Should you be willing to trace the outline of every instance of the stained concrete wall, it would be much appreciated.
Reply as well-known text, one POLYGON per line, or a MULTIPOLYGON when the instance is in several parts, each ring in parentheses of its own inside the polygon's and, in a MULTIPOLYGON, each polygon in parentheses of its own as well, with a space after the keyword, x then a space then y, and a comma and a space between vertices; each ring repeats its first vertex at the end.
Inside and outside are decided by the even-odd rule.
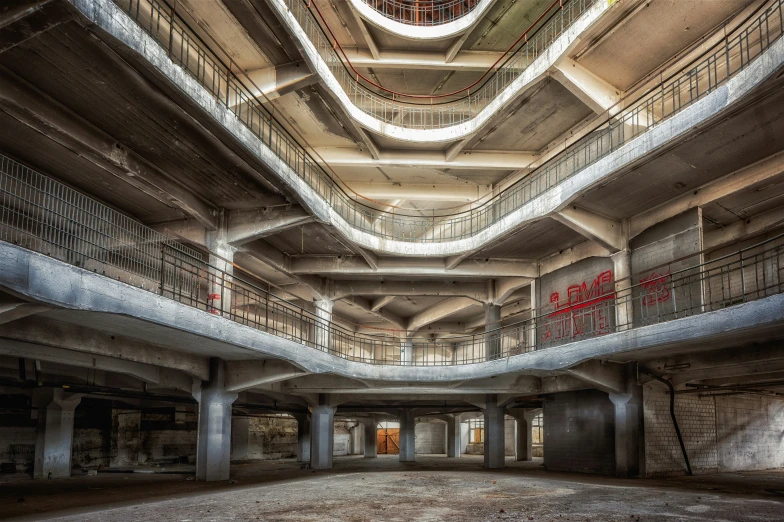
POLYGON ((607 301, 597 300, 602 296, 611 295, 614 289, 613 261, 609 258, 593 257, 573 264, 541 277, 537 289, 540 314, 547 314, 537 322, 537 342, 540 347, 551 347, 595 336, 595 332, 611 332, 615 323, 614 310, 607 307, 607 301))
POLYGON ((661 316, 674 313, 679 310, 699 312, 702 292, 701 282, 696 278, 692 284, 669 286, 672 278, 681 279, 697 272, 681 272, 686 268, 703 263, 703 238, 702 213, 700 208, 695 208, 651 227, 640 234, 631 241, 631 261, 633 276, 632 284, 639 285, 634 294, 638 296, 633 303, 635 325, 642 325, 657 322, 661 316))
MULTIPOLYGON (((760 396, 737 396, 701 397, 697 394, 676 395, 676 414, 693 471, 698 474, 731 471, 744 471, 784 467, 784 405, 781 401, 760 396)), ((669 413, 669 397, 664 387, 656 382, 644 386, 644 402, 646 454, 646 468, 648 477, 685 474, 686 470, 681 451, 669 413)))
POLYGON ((614 408, 606 393, 594 390, 586 390, 552 395, 545 400, 543 409, 546 422, 544 428, 544 465, 549 470, 610 474, 615 473, 614 422, 614 408))
POLYGON ((4 472, 19 471, 32 471, 35 455, 35 445, 38 421, 32 414, 29 395, 21 394, 2 394, 0 400, 7 408, 0 411, 0 465, 4 472))
POLYGON ((420 454, 446 454, 446 423, 440 422, 418 422, 415 428, 415 453, 420 454))

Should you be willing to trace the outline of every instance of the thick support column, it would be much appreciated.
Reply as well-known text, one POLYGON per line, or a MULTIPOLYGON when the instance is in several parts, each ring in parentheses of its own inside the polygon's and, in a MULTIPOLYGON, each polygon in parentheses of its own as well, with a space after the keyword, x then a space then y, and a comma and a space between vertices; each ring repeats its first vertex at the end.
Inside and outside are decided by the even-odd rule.
POLYGON ((399 462, 411 462, 415 461, 415 416, 411 409, 406 408, 401 410, 400 417, 400 441, 399 462))
POLYGON ((489 333, 500 328, 501 324, 501 305, 490 303, 485 304, 485 327, 486 335, 485 339, 486 353, 487 360, 493 360, 501 357, 501 341, 499 332, 489 333))
POLYGON ((401 339, 401 365, 411 365, 413 361, 413 340, 410 338, 401 339))
POLYGON ((317 347, 324 350, 329 351, 330 347, 331 333, 330 329, 332 317, 332 312, 334 305, 334 301, 326 300, 319 300, 315 302, 315 314, 317 318, 317 322, 315 326, 315 333, 314 342, 317 347))
POLYGON ((450 418, 447 423, 447 457, 454 458, 460 457, 461 451, 461 445, 460 414, 456 414, 450 418))
POLYGON ((116 416, 117 424, 117 430, 112 435, 116 449, 116 455, 110 459, 110 467, 119 467, 137 465, 139 460, 139 452, 141 445, 141 419, 142 415, 141 411, 135 410, 113 410, 113 416, 116 416))
POLYGON ((528 344, 527 351, 532 351, 536 350, 537 340, 537 322, 536 318, 539 311, 538 286, 538 279, 533 279, 530 284, 531 321, 530 322, 530 327, 528 331, 528 344))
POLYGON ((82 394, 70 394, 61 389, 44 389, 34 398, 38 406, 38 431, 35 449, 34 478, 39 479, 69 477, 71 473, 71 463, 74 416, 74 411, 81 399, 82 394))
POLYGON ((364 458, 377 458, 377 436, 378 434, 377 423, 375 419, 367 419, 363 421, 364 425, 364 458))
POLYGON ((631 285, 631 253, 627 248, 616 253, 611 256, 614 266, 614 274, 616 301, 615 318, 617 331, 623 331, 632 328, 633 318, 633 303, 630 291, 631 285))
POLYGON ((232 417, 231 430, 231 460, 245 460, 249 459, 250 418, 246 417, 232 417))
POLYGON ((610 393, 609 397, 615 407, 615 454, 616 476, 625 478, 639 476, 641 471, 641 450, 644 446, 640 443, 643 435, 642 416, 642 388, 637 385, 630 385, 628 393, 620 394, 610 393))
POLYGON ((321 396, 320 405, 312 407, 311 420, 311 454, 310 461, 312 469, 331 469, 333 462, 334 430, 334 416, 335 408, 329 405, 325 398, 321 396))
POLYGON ((297 439, 297 462, 310 462, 311 454, 311 419, 308 413, 295 415, 298 424, 297 439))
POLYGON ((515 415, 517 425, 516 458, 517 461, 532 461, 533 457, 532 452, 533 435, 532 437, 533 419, 542 411, 540 409, 526 411, 520 412, 515 415))
POLYGON ((208 233, 206 239, 207 247, 210 251, 209 263, 214 269, 210 270, 210 281, 208 299, 208 311, 214 314, 230 317, 232 308, 232 291, 233 257, 236 249, 227 242, 227 219, 221 213, 218 230, 208 233))
POLYGON ((484 467, 488 469, 497 469, 505 467, 505 424, 504 420, 505 412, 504 408, 498 405, 497 398, 495 395, 488 395, 486 399, 486 403, 484 411, 484 467))
POLYGON ((225 361, 213 357, 210 361, 210 381, 202 384, 202 388, 198 398, 199 404, 196 473, 197 480, 211 481, 228 480, 230 473, 231 432, 232 422, 232 405, 237 397, 237 393, 227 392, 225 388, 225 361))

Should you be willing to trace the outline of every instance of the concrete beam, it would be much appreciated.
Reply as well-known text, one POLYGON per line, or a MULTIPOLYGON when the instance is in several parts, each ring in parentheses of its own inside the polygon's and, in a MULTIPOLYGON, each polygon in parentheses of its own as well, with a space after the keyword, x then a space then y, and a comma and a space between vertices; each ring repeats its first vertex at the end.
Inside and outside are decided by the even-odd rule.
POLYGON ((462 310, 478 304, 476 301, 467 297, 457 297, 459 298, 448 299, 437 304, 409 318, 406 325, 406 330, 411 331, 415 331, 422 327, 440 320, 462 310))
POLYGON ((251 94, 262 102, 274 100, 286 94, 318 82, 318 78, 310 71, 304 61, 303 61, 244 72, 244 74, 251 83, 251 94))
POLYGON ((25 317, 47 311, 51 309, 51 307, 44 305, 19 301, 17 302, 0 302, 0 325, 12 322, 25 317))
POLYGON ((570 265, 591 257, 609 257, 610 252, 606 248, 595 242, 591 241, 586 241, 581 243, 540 260, 539 263, 539 275, 543 276, 570 265))
POLYGON ((536 152, 480 151, 459 152, 451 161, 447 161, 446 154, 440 151, 390 150, 381 152, 377 159, 354 148, 336 147, 311 148, 311 153, 316 160, 332 167, 366 167, 371 168, 378 167, 415 168, 467 170, 477 169, 499 171, 519 170, 528 168, 537 158, 536 152))
POLYGON ((35 1, 12 1, 0 9, 0 53, 8 50, 57 26, 72 19, 74 14, 68 10, 67 6, 59 2, 34 0, 35 1))
POLYGON ((597 243, 612 253, 625 249, 627 245, 624 237, 621 223, 573 205, 554 213, 552 217, 588 239, 597 243))
POLYGON ((411 201, 471 202, 489 195, 491 191, 490 186, 481 186, 468 183, 456 184, 372 183, 350 181, 346 183, 354 192, 368 198, 385 200, 390 199, 401 199, 411 201))
POLYGON ((179 209, 184 213, 194 218, 211 230, 215 229, 215 208, 111 137, 61 105, 9 71, 3 69, 0 75, 0 105, 6 113, 25 125, 78 154, 86 160, 115 177, 121 183, 130 185, 162 203, 179 209))
POLYGON ((608 363, 597 360, 590 360, 573 367, 566 370, 567 374, 576 378, 588 384, 592 387, 608 393, 625 393, 627 388, 626 369, 624 365, 613 363, 608 363))
MULTIPOLYGON (((404 330, 406 329, 406 321, 401 317, 388 310, 379 309, 373 310, 372 302, 364 298, 357 296, 351 296, 342 300, 343 303, 356 307, 375 316, 387 321, 397 328, 404 330)), ((372 333, 378 333, 377 331, 372 333)))
POLYGON ((566 57, 554 65, 551 74, 557 81, 595 112, 600 114, 617 105, 623 96, 623 92, 619 89, 610 84, 570 58, 566 57))
POLYGON ((24 358, 76 367, 112 372, 132 376, 146 383, 154 384, 162 388, 172 388, 190 393, 194 382, 192 377, 175 370, 114 358, 17 341, 5 339, 0 339, 0 355, 18 358, 24 358))
POLYGON ((396 299, 396 296, 383 296, 373 300, 371 304, 371 311, 375 312, 379 310, 396 299))
POLYGON ((630 218, 630 237, 635 237, 652 226, 684 212, 692 208, 701 207, 742 190, 753 184, 759 183, 780 175, 784 172, 784 152, 781 152, 706 184, 651 209, 630 218))
POLYGON ((374 60, 380 60, 380 55, 379 48, 375 40, 369 30, 364 20, 350 2, 345 3, 351 12, 360 31, 360 33, 366 44, 367 49, 374 60))
POLYGON ((261 385, 275 383, 302 376, 308 373, 287 362, 273 359, 268 360, 232 361, 226 361, 226 373, 225 388, 227 392, 241 392, 261 385))
POLYGON ((775 229, 784 226, 784 207, 778 207, 742 221, 737 222, 720 229, 709 232, 704 235, 703 248, 707 250, 716 248, 725 245, 746 240, 758 236, 775 229))
POLYGON ((421 281, 417 282, 395 281, 383 281, 379 282, 367 281, 333 281, 328 292, 328 297, 333 300, 353 295, 372 296, 392 295, 399 296, 419 296, 423 295, 442 296, 465 296, 483 302, 487 300, 487 294, 485 284, 481 283, 462 283, 451 281, 421 281))
POLYGON ((362 258, 349 256, 332 256, 304 257, 292 256, 290 263, 290 273, 295 274, 352 275, 405 276, 425 276, 429 277, 440 276, 451 278, 458 277, 497 277, 503 293, 518 284, 525 285, 521 278, 529 280, 538 274, 536 263, 527 261, 487 259, 467 259, 451 270, 447 270, 443 259, 433 258, 378 257, 376 269, 370 268, 362 258))
POLYGON ((53 320, 45 317, 37 317, 19 320, 11 325, 0 326, 0 339, 17 341, 32 345, 37 345, 98 356, 182 371, 201 380, 207 380, 209 373, 208 359, 197 355, 173 350, 114 334, 110 334, 80 326, 53 320))
POLYGON ((530 283, 535 277, 511 277, 509 278, 498 279, 493 282, 493 294, 490 299, 491 302, 498 305, 503 305, 510 295, 519 289, 529 285, 530 283))
POLYGON ((459 50, 451 61, 445 61, 445 52, 433 51, 403 50, 379 50, 378 57, 374 57, 369 50, 354 48, 352 49, 344 49, 348 57, 355 66, 359 67, 377 69, 435 70, 446 70, 484 72, 489 68, 501 57, 502 53, 490 51, 479 51, 459 50))
POLYGON ((232 211, 228 213, 228 227, 226 241, 235 247, 263 237, 279 233, 291 228, 313 221, 313 217, 300 206, 292 206, 281 208, 262 208, 232 211))

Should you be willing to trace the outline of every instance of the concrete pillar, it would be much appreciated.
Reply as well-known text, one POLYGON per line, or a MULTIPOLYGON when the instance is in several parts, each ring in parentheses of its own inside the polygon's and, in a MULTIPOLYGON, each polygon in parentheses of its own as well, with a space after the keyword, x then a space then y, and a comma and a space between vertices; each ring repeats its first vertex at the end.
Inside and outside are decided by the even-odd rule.
POLYGON ((616 300, 615 317, 616 331, 623 331, 632 328, 633 316, 633 301, 629 290, 631 287, 631 253, 628 249, 617 252, 611 256, 614 267, 614 275, 616 300))
POLYGON ((314 342, 317 348, 327 351, 331 349, 331 329, 332 313, 334 305, 334 301, 326 300, 319 300, 315 302, 315 309, 316 321, 314 342))
POLYGON ((214 314, 230 317, 232 306, 232 291, 233 257, 236 249, 227 243, 227 220, 222 213, 219 218, 218 230, 208 232, 206 238, 206 245, 209 251, 209 265, 215 268, 210 271, 210 281, 208 299, 208 311, 214 314))
POLYGON ((487 395, 484 413, 484 467, 488 469, 497 469, 505 467, 505 409, 498 405, 496 395, 487 395))
POLYGON ((415 461, 415 417, 413 412, 410 408, 401 409, 400 418, 400 441, 399 462, 411 462, 415 461))
POLYGON ((75 409, 80 402, 82 394, 70 394, 61 389, 37 389, 34 400, 38 408, 38 429, 35 449, 34 478, 39 479, 69 477, 71 473, 71 466, 74 414, 75 409))
POLYGON ((225 361, 218 358, 210 358, 210 381, 202 384, 202 388, 198 397, 199 405, 196 474, 197 479, 207 481, 229 480, 230 472, 231 431, 232 423, 232 405, 237 397, 237 393, 227 392, 225 388, 225 361))
POLYGON ((517 413, 514 415, 517 425, 516 456, 516 461, 531 461, 533 457, 532 452, 532 446, 533 438, 532 434, 533 420, 541 411, 541 408, 517 413))
POLYGON ((530 326, 528 332, 529 337, 528 342, 527 351, 535 351, 537 344, 537 322, 536 318, 539 311, 538 286, 538 281, 535 279, 530 282, 531 310, 531 317, 530 326))
POLYGON ((401 365, 411 365, 413 362, 413 340, 410 338, 401 339, 401 365))
POLYGON ((297 462, 310 462, 311 454, 311 419, 309 413, 303 413, 295 415, 298 424, 297 439, 297 462))
POLYGON ((367 419, 363 421, 364 427, 364 458, 377 458, 377 436, 378 434, 377 423, 375 419, 367 419))
POLYGON ((615 411, 615 454, 616 476, 621 477, 635 477, 640 475, 643 458, 641 452, 644 446, 641 442, 643 436, 642 397, 642 388, 637 384, 629 386, 629 392, 622 394, 609 393, 609 397, 613 404, 615 411))
POLYGON ((250 458, 249 446, 250 432, 250 417, 233 417, 231 424, 231 460, 246 460, 250 458))
POLYGON ((335 407, 329 406, 326 397, 320 397, 320 405, 312 407, 311 416, 311 452, 310 461, 312 469, 331 469, 333 464, 334 428, 334 417, 335 407))
MULTIPOLYGON (((501 305, 490 303, 485 303, 485 331, 490 332, 499 329, 501 325, 501 305)), ((491 360, 498 359, 501 355, 501 338, 499 332, 496 331, 494 334, 487 333, 485 338, 486 354, 486 359, 491 360)))
POLYGON ((447 457, 454 458, 460 457, 461 451, 461 437, 460 414, 454 414, 447 422, 447 457))

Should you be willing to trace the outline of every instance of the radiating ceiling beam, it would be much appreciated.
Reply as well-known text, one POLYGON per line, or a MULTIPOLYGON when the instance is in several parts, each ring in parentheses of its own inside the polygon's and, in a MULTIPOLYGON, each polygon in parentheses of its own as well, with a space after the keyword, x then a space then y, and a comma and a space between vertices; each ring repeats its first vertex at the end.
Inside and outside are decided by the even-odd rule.
POLYGON ((386 150, 381 152, 378 159, 372 158, 369 154, 361 152, 354 147, 318 147, 310 151, 316 160, 332 167, 389 167, 412 168, 453 169, 459 170, 464 169, 500 170, 504 171, 525 169, 538 158, 534 152, 474 151, 463 152, 456 155, 450 162, 443 151, 420 151, 386 150))
POLYGON ((445 300, 433 306, 414 315, 407 320, 406 329, 410 332, 418 330, 424 326, 438 321, 465 309, 478 304, 476 301, 467 297, 458 297, 445 300))
POLYGON ((622 223, 618 222, 582 208, 572 205, 553 214, 553 218, 585 237, 597 243, 612 253, 617 252, 626 248, 627 242, 624 236, 622 223))
POLYGON ((464 50, 459 51, 451 61, 446 61, 444 52, 407 50, 380 50, 377 58, 373 57, 369 50, 354 48, 344 49, 349 59, 357 67, 380 69, 433 70, 441 69, 447 70, 484 72, 489 68, 500 58, 502 53, 498 52, 472 51, 464 50))
POLYGON ((312 216, 299 206, 290 206, 278 208, 260 208, 244 210, 236 210, 228 213, 228 219, 227 242, 232 245, 238 246, 263 237, 279 233, 293 227, 314 221, 312 216))
POLYGON ((451 270, 447 270, 443 258, 421 258, 379 257, 376 270, 371 268, 358 256, 324 256, 302 257, 292 256, 289 269, 292 274, 318 274, 326 276, 337 275, 421 276, 465 277, 532 278, 537 277, 537 266, 535 262, 526 261, 491 259, 467 259, 451 270))

